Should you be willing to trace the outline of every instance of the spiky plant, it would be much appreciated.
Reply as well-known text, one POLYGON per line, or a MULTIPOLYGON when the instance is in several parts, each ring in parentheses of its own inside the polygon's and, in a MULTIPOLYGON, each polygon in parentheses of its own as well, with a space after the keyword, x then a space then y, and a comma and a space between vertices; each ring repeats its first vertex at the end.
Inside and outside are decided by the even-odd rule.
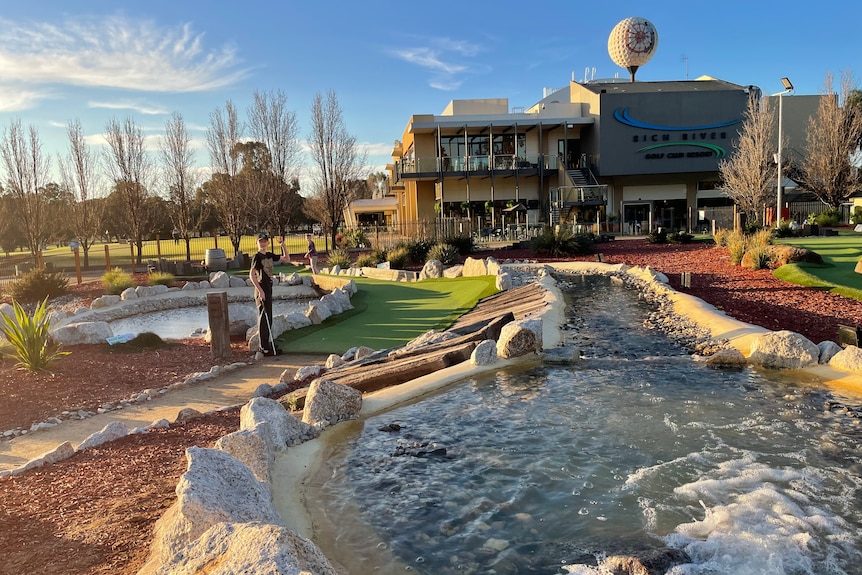
POLYGON ((36 308, 31 316, 25 310, 17 301, 13 299, 14 318, 1 313, 2 321, 0 329, 13 348, 13 357, 19 358, 16 367, 35 372, 47 369, 48 365, 61 356, 69 353, 60 350, 60 346, 51 339, 49 334, 50 320, 47 308, 48 298, 45 298, 36 308))

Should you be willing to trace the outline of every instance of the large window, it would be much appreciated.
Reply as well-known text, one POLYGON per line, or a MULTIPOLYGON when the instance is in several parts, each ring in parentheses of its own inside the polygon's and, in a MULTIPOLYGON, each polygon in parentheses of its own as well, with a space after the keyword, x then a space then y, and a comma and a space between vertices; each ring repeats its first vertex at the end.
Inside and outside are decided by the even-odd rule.
POLYGON ((468 155, 472 157, 488 157, 492 152, 494 156, 503 155, 517 155, 523 158, 526 154, 526 134, 520 134, 507 134, 502 134, 493 136, 493 146, 489 135, 468 135, 466 139, 463 135, 459 136, 445 136, 441 138, 441 155, 450 158, 462 158, 468 155))

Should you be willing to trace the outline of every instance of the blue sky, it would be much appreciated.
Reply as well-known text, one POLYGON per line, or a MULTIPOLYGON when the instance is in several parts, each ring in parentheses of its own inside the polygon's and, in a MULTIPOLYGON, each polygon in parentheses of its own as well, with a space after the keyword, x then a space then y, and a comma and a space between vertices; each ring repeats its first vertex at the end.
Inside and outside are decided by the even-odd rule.
POLYGON ((739 84, 759 86, 765 94, 781 91, 780 77, 789 76, 799 94, 818 94, 823 88, 825 75, 850 70, 862 82, 859 41, 862 4, 856 0, 817 3, 737 1, 712 2, 559 2, 463 1, 407 2, 336 2, 159 0, 145 2, 32 0, 5 4, 0 21, 0 128, 17 119, 38 129, 46 153, 65 151, 67 121, 79 118, 92 144, 98 147, 108 119, 131 116, 155 142, 173 110, 182 113, 196 140, 198 164, 209 163, 203 142, 210 112, 231 99, 244 114, 255 91, 283 90, 300 123, 302 138, 308 137, 311 102, 316 93, 336 92, 348 130, 367 151, 369 168, 383 169, 411 114, 439 114, 451 99, 508 97, 510 107, 528 106, 541 99, 543 87, 564 87, 571 78, 627 76, 608 56, 607 39, 615 24, 628 16, 643 16, 655 24, 660 38, 655 56, 636 74, 640 81, 678 80, 708 75, 739 84))

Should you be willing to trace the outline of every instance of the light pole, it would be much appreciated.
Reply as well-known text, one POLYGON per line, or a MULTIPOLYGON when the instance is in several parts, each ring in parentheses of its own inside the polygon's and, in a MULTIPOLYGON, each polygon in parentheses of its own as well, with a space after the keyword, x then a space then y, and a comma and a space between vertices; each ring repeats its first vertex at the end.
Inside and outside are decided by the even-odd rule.
POLYGON ((782 172, 782 151, 783 129, 783 95, 787 94, 793 91, 793 85, 787 77, 782 77, 781 80, 785 90, 772 96, 779 96, 778 127, 778 144, 776 157, 777 169, 777 195, 776 218, 776 228, 780 227, 781 220, 782 192, 783 177, 782 172))

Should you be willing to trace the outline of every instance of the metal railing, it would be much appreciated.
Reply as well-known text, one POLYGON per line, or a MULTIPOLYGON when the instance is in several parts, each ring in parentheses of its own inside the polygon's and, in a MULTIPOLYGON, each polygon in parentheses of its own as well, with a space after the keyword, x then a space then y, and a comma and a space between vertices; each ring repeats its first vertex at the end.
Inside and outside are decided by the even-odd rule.
POLYGON ((457 172, 476 172, 499 171, 532 170, 541 168, 545 170, 556 170, 558 166, 558 159, 556 155, 527 154, 519 156, 508 154, 493 155, 446 157, 432 157, 402 158, 396 165, 396 174, 400 179, 402 175, 457 172))

